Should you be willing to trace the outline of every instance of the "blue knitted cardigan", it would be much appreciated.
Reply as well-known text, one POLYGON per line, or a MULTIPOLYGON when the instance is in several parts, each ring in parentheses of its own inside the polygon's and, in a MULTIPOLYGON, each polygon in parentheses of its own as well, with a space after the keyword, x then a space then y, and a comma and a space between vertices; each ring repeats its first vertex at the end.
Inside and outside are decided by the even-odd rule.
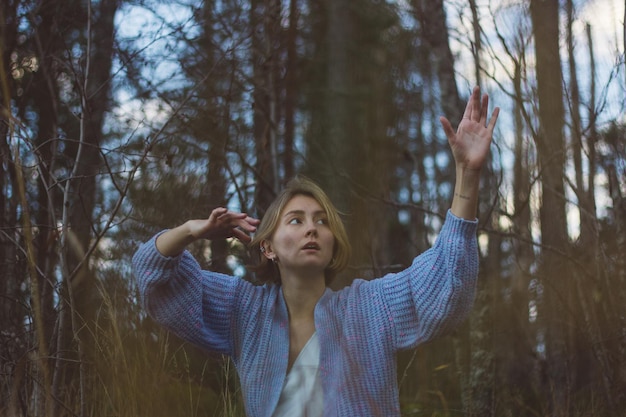
MULTIPOLYGON (((320 368, 324 399, 324 416, 400 416, 400 408, 396 369, 396 351, 416 346, 457 326, 467 315, 473 303, 478 267, 478 255, 476 239, 476 223, 458 218, 448 211, 446 220, 433 246, 415 259, 406 270, 369 281, 357 279, 350 286, 338 291, 326 290, 315 307, 314 318, 320 345, 320 368)), ((133 266, 144 308, 156 321, 183 338, 202 347, 231 357, 238 370, 247 416, 270 417, 277 404, 286 375, 289 351, 288 314, 280 285, 255 286, 239 278, 203 270, 187 250, 177 257, 165 257, 156 250, 155 237, 140 246, 133 259, 133 266)))

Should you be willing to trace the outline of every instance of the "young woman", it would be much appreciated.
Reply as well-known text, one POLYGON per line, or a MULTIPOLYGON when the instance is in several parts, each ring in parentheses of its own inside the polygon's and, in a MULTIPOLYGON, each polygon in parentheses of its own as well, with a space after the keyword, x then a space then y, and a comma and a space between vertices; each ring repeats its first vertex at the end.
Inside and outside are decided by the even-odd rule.
POLYGON ((472 305, 477 274, 476 212, 480 172, 487 156, 499 108, 488 118, 488 97, 476 87, 468 101, 463 118, 455 133, 447 118, 440 118, 456 163, 456 184, 451 208, 434 246, 416 258, 406 270, 369 281, 357 280, 340 291, 331 291, 326 285, 349 261, 350 247, 344 228, 335 208, 321 189, 309 180, 300 178, 293 179, 270 207, 262 222, 243 214, 220 208, 213 210, 207 219, 191 220, 176 228, 159 233, 139 248, 132 261, 145 308, 154 319, 187 340, 212 351, 230 355, 238 370, 247 416, 399 416, 400 412, 396 370, 396 351, 414 347, 453 328, 465 318, 472 305), (219 239, 233 237, 249 245, 261 255, 256 274, 266 281, 264 285, 254 285, 238 278, 203 270, 185 248, 198 239, 219 239))

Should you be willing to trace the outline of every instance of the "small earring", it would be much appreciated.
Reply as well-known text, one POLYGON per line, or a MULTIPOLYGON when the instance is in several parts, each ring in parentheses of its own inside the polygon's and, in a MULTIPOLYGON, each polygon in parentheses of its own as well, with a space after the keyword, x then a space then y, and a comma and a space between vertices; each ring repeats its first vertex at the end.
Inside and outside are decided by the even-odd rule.
POLYGON ((260 251, 261 253, 265 253, 266 251, 266 250, 264 246, 260 246, 260 251))

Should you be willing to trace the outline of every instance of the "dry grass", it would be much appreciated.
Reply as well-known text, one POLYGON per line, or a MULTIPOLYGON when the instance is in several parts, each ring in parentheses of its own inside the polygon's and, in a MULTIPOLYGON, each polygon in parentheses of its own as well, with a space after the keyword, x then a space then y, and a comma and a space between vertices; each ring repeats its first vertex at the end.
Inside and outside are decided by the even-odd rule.
POLYGON ((233 376, 230 361, 208 357, 159 328, 129 328, 128 323, 116 316, 117 311, 110 298, 105 295, 100 323, 94 335, 96 351, 90 384, 93 388, 88 394, 91 416, 137 417, 141 416, 160 417, 183 416, 194 417, 199 416, 235 417, 244 415, 241 398, 228 387, 235 385, 232 380, 233 376))

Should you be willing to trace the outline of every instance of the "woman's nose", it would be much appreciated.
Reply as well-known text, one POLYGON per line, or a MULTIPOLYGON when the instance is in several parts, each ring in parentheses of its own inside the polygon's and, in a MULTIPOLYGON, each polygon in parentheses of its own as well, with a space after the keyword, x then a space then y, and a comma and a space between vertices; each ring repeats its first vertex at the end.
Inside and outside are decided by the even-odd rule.
POLYGON ((315 222, 310 222, 307 227, 307 229, 306 236, 311 236, 309 235, 317 236, 317 226, 315 222))

